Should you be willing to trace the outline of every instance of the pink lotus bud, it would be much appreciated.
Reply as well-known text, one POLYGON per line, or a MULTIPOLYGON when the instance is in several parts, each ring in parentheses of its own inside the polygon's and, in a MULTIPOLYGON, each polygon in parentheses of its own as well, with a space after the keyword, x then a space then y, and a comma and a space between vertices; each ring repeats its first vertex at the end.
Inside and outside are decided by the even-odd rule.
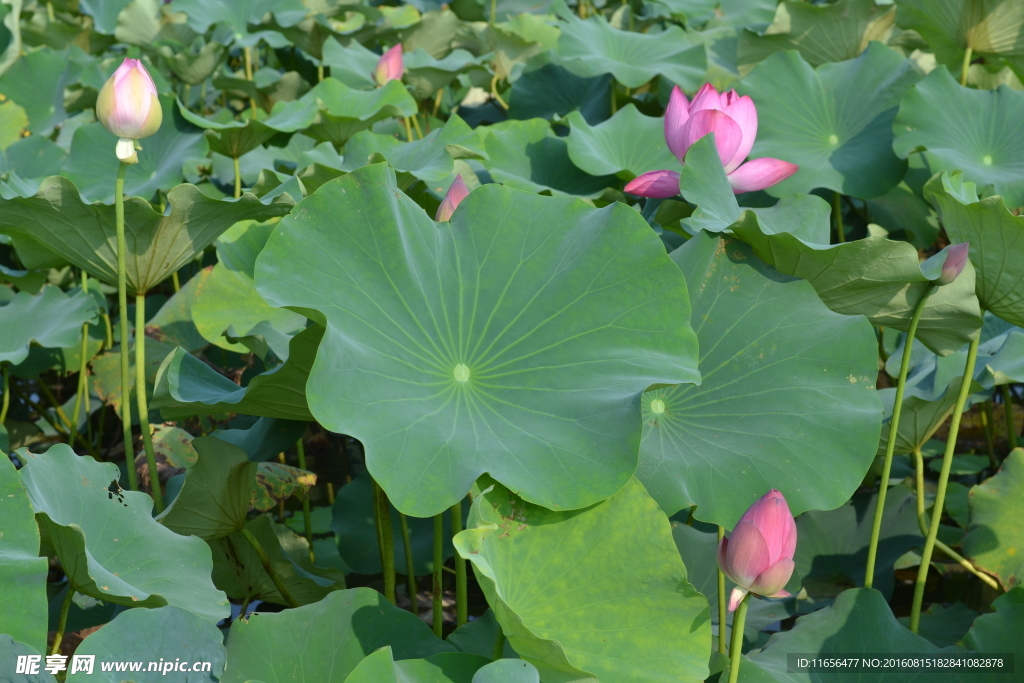
POLYGON ((961 274, 965 267, 969 256, 969 243, 960 243, 948 247, 946 258, 941 270, 941 276, 934 282, 940 286, 947 285, 951 283, 961 274))
POLYGON ((98 97, 96 107, 97 118, 107 129, 120 138, 116 150, 119 159, 128 163, 136 163, 135 146, 133 141, 153 135, 159 128, 162 122, 162 112, 155 84, 140 60, 126 59, 103 86, 98 97))
POLYGON ((378 61, 374 74, 374 78, 377 84, 381 86, 391 80, 400 80, 404 72, 402 46, 400 42, 388 50, 382 55, 378 61))
POLYGON ((787 597, 791 594, 782 589, 790 579, 795 567, 793 559, 797 540, 797 532, 795 522, 784 496, 777 489, 772 489, 749 508, 741 518, 728 539, 723 538, 718 549, 718 563, 724 574, 737 584, 730 597, 729 610, 734 611, 747 593, 771 597, 787 597))
POLYGON ((441 222, 445 222, 449 221, 452 215, 461 202, 468 196, 469 191, 460 175, 457 175, 455 179, 449 188, 437 211, 434 221, 441 222))

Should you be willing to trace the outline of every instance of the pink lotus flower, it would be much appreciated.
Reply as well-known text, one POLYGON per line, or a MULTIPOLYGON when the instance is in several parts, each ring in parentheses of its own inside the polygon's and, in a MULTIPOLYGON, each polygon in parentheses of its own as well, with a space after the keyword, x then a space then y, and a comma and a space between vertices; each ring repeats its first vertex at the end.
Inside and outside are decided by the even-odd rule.
POLYGON ((946 258, 942 268, 940 277, 935 281, 936 285, 941 286, 947 285, 951 283, 961 274, 965 267, 969 256, 969 243, 961 243, 948 247, 946 258))
MULTIPOLYGON (((704 85, 690 103, 678 86, 673 88, 664 119, 665 139, 670 150, 682 164, 688 150, 698 140, 714 131, 716 146, 734 194, 764 189, 792 176, 798 169, 797 165, 774 158, 760 158, 743 163, 753 147, 758 125, 756 108, 750 96, 739 97, 734 90, 721 94, 709 83, 704 85)), ((666 198, 679 194, 679 173, 667 169, 645 173, 626 185, 625 192, 645 197, 666 198)))
POLYGON ((391 80, 400 80, 404 72, 402 46, 400 42, 388 50, 380 57, 374 72, 374 79, 379 86, 382 86, 391 80))
POLYGON ((455 179, 449 188, 438 209, 435 216, 435 222, 445 222, 449 221, 452 215, 460 203, 467 197, 470 192, 460 175, 457 175, 455 179))
POLYGON ((797 540, 797 531, 794 519, 781 492, 773 488, 749 508, 741 518, 729 538, 723 538, 718 549, 718 564, 724 574, 737 584, 730 596, 728 611, 735 611, 747 593, 771 597, 787 597, 791 594, 783 589, 793 573, 795 567, 793 558, 797 540))
POLYGON ((126 58, 123 63, 106 82, 99 93, 96 105, 97 118, 107 129, 120 138, 115 150, 119 159, 126 163, 137 163, 136 146, 134 141, 155 134, 162 123, 162 112, 155 84, 140 60, 126 58))

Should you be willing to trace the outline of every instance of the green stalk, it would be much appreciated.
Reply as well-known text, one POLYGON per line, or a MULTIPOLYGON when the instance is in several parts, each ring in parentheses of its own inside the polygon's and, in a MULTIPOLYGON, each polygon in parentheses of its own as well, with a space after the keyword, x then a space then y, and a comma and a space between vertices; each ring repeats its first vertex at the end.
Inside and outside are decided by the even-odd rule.
POLYGON ((132 443, 129 374, 129 357, 128 342, 129 332, 127 307, 126 246, 124 220, 124 204, 123 189, 127 164, 122 162, 119 166, 115 187, 115 224, 117 237, 118 285, 118 296, 120 331, 120 376, 122 429, 129 486, 129 490, 138 491, 137 475, 134 464, 134 452, 132 443))
POLYGON ((443 545, 444 538, 443 521, 443 513, 434 516, 434 534, 432 592, 432 611, 433 631, 436 637, 442 637, 443 620, 442 589, 443 545))
MULTIPOLYGON (((720 653, 724 655, 727 654, 726 626, 727 612, 726 583, 724 574, 721 568, 716 563, 717 577, 718 609, 719 626, 718 647, 720 653)), ((718 525, 718 540, 720 545, 725 533, 724 527, 718 525)))
POLYGON ((65 630, 70 607, 75 590, 69 581, 67 595, 63 601, 59 619, 53 643, 50 650, 50 655, 55 655, 59 653, 61 643, 65 630))
POLYGON ((298 605, 285 586, 279 576, 273 568, 265 551, 257 539, 247 528, 243 527, 240 531, 243 536, 250 544, 259 558, 264 568, 288 606, 293 608, 298 607, 298 605))
POLYGON ((489 22, 491 26, 494 26, 496 22, 497 0, 491 0, 490 7, 490 13, 489 22))
POLYGON ((982 403, 982 408, 980 412, 980 416, 982 423, 986 442, 986 446, 990 464, 993 470, 998 469, 998 462, 996 458, 994 446, 993 411, 991 398, 982 403))
POLYGON ((1006 423, 1006 430, 1009 450, 1016 449, 1018 445, 1014 414, 1013 410, 1012 395, 1009 386, 1005 384, 1000 387, 1001 393, 1003 399, 1006 423))
POLYGON ((394 544, 390 511, 390 504, 385 493, 374 480, 374 494, 375 506, 379 528, 379 536, 384 584, 384 595, 392 604, 396 604, 395 589, 396 577, 395 573, 394 544))
MULTIPOLYGON (((73 446, 76 439, 83 393, 87 396, 88 389, 87 376, 87 354, 89 323, 83 323, 82 328, 81 356, 80 361, 78 382, 69 439, 69 444, 73 446)), ((88 274, 83 269, 81 276, 83 292, 88 293, 88 274)))
POLYGON ((148 400, 146 394, 145 369, 145 294, 136 293, 135 357, 137 403, 140 427, 149 472, 152 495, 155 505, 155 512, 159 514, 164 508, 163 498, 150 428, 148 413, 148 400))
POLYGON ((934 288, 934 284, 929 284, 916 304, 905 342, 898 379, 883 467, 873 522, 871 538, 869 544, 864 585, 867 589, 872 587, 879 539, 893 457, 906 383, 916 331, 927 300, 934 288))
POLYGON ((839 243, 846 243, 845 233, 842 216, 841 201, 841 194, 838 192, 834 192, 833 201, 833 212, 836 225, 837 237, 839 243))
POLYGON ((61 423, 66 429, 61 431, 66 434, 71 425, 71 421, 67 416, 58 400, 46 384, 41 380, 36 383, 42 394, 53 407, 55 412, 61 423))
POLYGON ((242 184, 241 186, 240 164, 238 158, 233 158, 234 178, 234 198, 239 199, 241 196, 242 184))
POLYGON ((732 631, 732 641, 730 655, 731 663, 730 661, 729 683, 737 683, 742 654, 742 641, 748 602, 750 594, 749 593, 744 596, 735 613, 732 631))
POLYGON ((411 600, 411 604, 410 609, 413 614, 418 614, 418 609, 416 597, 418 591, 416 582, 414 564, 411 543, 411 536, 406 516, 399 512, 399 519, 403 542, 403 546, 406 562, 406 570, 407 590, 411 600))
POLYGON ((970 64, 973 52, 972 47, 968 46, 965 51, 960 78, 960 85, 966 87, 970 64))
MULTIPOLYGON (((310 505, 308 496, 303 496, 302 501, 302 505, 304 517, 304 527, 305 537, 309 545, 309 555, 310 561, 315 563, 315 555, 313 547, 313 538, 310 505)), ((299 468, 305 470, 306 468, 306 460, 303 442, 301 436, 296 445, 298 464, 299 468)))
MULTIPOLYGON (((457 626, 461 626, 468 621, 467 569, 465 560, 461 556, 457 548, 454 548, 454 558, 456 581, 456 600, 457 626)), ((451 517, 452 534, 453 538, 462 531, 462 500, 452 506, 450 511, 451 517)))
POLYGON ((502 628, 500 624, 498 624, 497 632, 493 651, 492 652, 492 661, 496 661, 503 658, 504 647, 506 638, 502 628))
POLYGON ((0 405, 0 427, 2 427, 6 419, 10 403, 10 383, 8 365, 0 362, 0 372, 3 378, 3 393, 0 405))
POLYGON ((113 339, 112 326, 110 316, 106 311, 101 314, 104 322, 105 336, 105 349, 109 350, 113 348, 113 339))
POLYGON ((931 523, 922 553, 921 563, 916 581, 910 621, 910 630, 917 634, 928 571, 935 545, 942 515, 950 472, 964 406, 970 393, 970 389, 977 356, 980 337, 980 332, 970 342, 967 359, 956 403, 953 412, 937 488, 931 523))
MULTIPOLYGON (((924 486, 924 459, 919 447, 913 451, 915 461, 916 479, 917 517, 920 530, 923 536, 927 536, 929 523, 925 509, 924 486)), ((991 577, 976 569, 971 563, 937 538, 935 544, 942 552, 994 589, 999 590, 998 583, 991 577)))
POLYGON ((173 288, 175 293, 179 292, 181 287, 180 282, 179 276, 177 270, 171 274, 173 288))

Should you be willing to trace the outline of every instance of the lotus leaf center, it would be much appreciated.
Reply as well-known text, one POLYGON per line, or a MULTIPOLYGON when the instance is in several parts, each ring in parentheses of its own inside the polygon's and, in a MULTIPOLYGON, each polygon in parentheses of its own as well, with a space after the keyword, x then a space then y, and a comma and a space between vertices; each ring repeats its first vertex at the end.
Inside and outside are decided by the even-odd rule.
POLYGON ((467 365, 460 363, 455 366, 454 371, 454 376, 456 380, 460 382, 467 382, 470 376, 470 371, 467 365))
POLYGON ((828 140, 830 144, 834 145, 838 144, 839 140, 838 136, 835 134, 831 134, 828 140))
POLYGON ((982 160, 985 165, 991 165, 993 160, 991 155, 985 155, 982 160))
POLYGON ((660 414, 665 412, 665 402, 661 399, 654 399, 650 405, 651 411, 655 414, 660 414))

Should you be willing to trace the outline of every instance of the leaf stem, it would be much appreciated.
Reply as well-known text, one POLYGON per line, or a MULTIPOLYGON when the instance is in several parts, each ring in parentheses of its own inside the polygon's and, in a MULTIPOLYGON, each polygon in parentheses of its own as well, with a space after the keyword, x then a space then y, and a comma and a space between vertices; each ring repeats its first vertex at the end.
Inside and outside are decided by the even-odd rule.
POLYGON ((8 365, 5 363, 0 363, 0 373, 3 379, 3 393, 0 405, 0 428, 2 428, 6 419, 10 404, 10 382, 8 365))
MULTIPOLYGON (((454 548, 454 560, 456 580, 456 608, 457 618, 456 625, 461 626, 468 621, 467 569, 465 560, 461 556, 457 548, 454 548)), ((462 502, 461 500, 450 508, 452 533, 453 538, 462 531, 462 502)))
POLYGON ((414 563, 411 542, 411 536, 406 516, 399 511, 399 518, 405 556, 406 562, 406 572, 407 590, 411 601, 410 610, 414 614, 418 614, 418 609, 416 596, 418 592, 415 575, 414 563))
POLYGON ((155 506, 155 511, 159 514, 164 508, 163 497, 150 429, 145 372, 145 293, 137 293, 135 301, 136 322, 135 327, 135 358, 136 394, 140 428, 150 477, 150 484, 155 506))
MULTIPOLYGON (((308 495, 302 496, 302 506, 304 518, 304 529, 305 537, 309 545, 309 558, 311 562, 315 563, 315 554, 313 546, 313 539, 312 524, 310 506, 308 495)), ((299 468, 305 470, 306 468, 306 460, 304 446, 301 436, 296 443, 297 459, 299 468)))
POLYGON ((489 22, 491 26, 494 26, 496 22, 497 4, 497 0, 491 0, 490 7, 490 13, 489 22))
POLYGON ((836 228, 838 243, 845 243, 846 241, 845 231, 842 216, 841 197, 843 196, 836 190, 833 197, 833 212, 836 228))
POLYGON ((990 464, 993 470, 998 469, 998 462, 995 455, 994 443, 993 414, 992 402, 991 398, 982 403, 982 408, 980 412, 980 417, 984 432, 986 442, 986 446, 990 464))
MULTIPOLYGON (((82 326, 82 340, 80 350, 81 354, 77 387, 70 430, 69 443, 73 446, 76 439, 78 427, 83 394, 87 394, 88 390, 87 371, 87 356, 89 325, 86 321, 82 326)), ((83 292, 88 293, 88 273, 82 269, 81 278, 83 292)))
POLYGON ((394 544, 389 502, 386 494, 374 479, 373 484, 375 506, 381 554, 381 560, 384 583, 384 595, 392 604, 396 604, 395 589, 396 578, 395 571, 394 544))
POLYGON ((414 114, 413 116, 409 117, 416 132, 417 138, 423 140, 424 136, 423 132, 418 119, 418 115, 414 114))
POLYGON ((288 606, 294 608, 299 606, 284 585, 280 577, 273 568, 269 559, 264 549, 255 536, 245 526, 239 531, 253 548, 260 560, 264 568, 288 606))
MULTIPOLYGON (((253 69, 252 48, 247 46, 244 50, 245 70, 246 78, 249 82, 253 82, 253 69)), ((257 106, 254 98, 250 97, 249 99, 253 121, 257 118, 257 106)))
POLYGON ((173 288, 175 293, 179 292, 181 287, 179 278, 178 271, 174 271, 171 276, 173 288))
POLYGON ((973 54, 973 50, 971 46, 968 46, 965 51, 960 77, 960 86, 966 87, 970 64, 973 54))
MULTIPOLYGON (((727 611, 726 584, 724 572, 716 563, 717 578, 718 612, 719 625, 718 648, 720 653, 724 655, 728 654, 727 648, 726 629, 727 611)), ((720 545, 725 533, 724 527, 718 525, 718 540, 720 545)))
POLYGON ((124 219, 124 204, 123 189, 127 165, 121 161, 115 185, 115 223, 117 238, 118 294, 120 333, 120 375, 122 432, 124 444, 129 490, 138 491, 137 473, 134 464, 134 451, 132 443, 129 374, 129 353, 128 344, 129 332, 127 302, 126 263, 126 245, 124 219))
POLYGON ((507 639, 499 622, 497 625, 497 630, 494 647, 491 658, 493 662, 503 658, 504 646, 507 639))
POLYGON ((75 591, 69 580, 66 597, 62 603, 61 610, 53 643, 50 650, 50 655, 55 655, 59 653, 61 644, 65 631, 70 607, 75 591))
POLYGON ((935 286, 929 283, 916 304, 904 344, 890 424, 882 472, 875 510, 865 572, 864 587, 872 588, 879 539, 885 504, 902 407, 914 341, 919 322, 927 301, 935 286))
POLYGON ((233 158, 234 180, 234 198, 237 199, 241 197, 242 185, 240 170, 240 163, 238 157, 233 158))
POLYGON ((433 518, 434 523, 432 589, 432 621, 434 636, 442 637, 443 622, 442 583, 443 553, 444 532, 443 525, 443 512, 433 518))
POLYGON ((963 410, 969 395, 978 351, 980 333, 976 333, 969 346, 967 359, 951 421, 937 487, 931 523, 922 553, 921 563, 917 577, 910 619, 910 630, 917 634, 928 571, 935 545, 942 515, 950 472, 963 410))
POLYGON ((509 106, 503 99, 497 91, 497 84, 499 79, 497 74, 495 74, 491 81, 491 85, 490 88, 492 96, 494 97, 496 101, 505 111, 509 111, 509 106))
POLYGON ((1009 451, 1017 448, 1018 443, 1013 408, 1012 395, 1008 383, 1000 386, 1001 394, 1003 399, 1006 423, 1006 429, 1009 451))
POLYGON ((406 137, 406 141, 409 142, 413 141, 413 136, 411 127, 411 123, 409 117, 403 117, 403 121, 405 129, 406 137))
POLYGON ((747 593, 743 598, 735 612, 732 631, 732 641, 730 651, 730 662, 729 683, 736 683, 738 679, 739 671, 742 655, 742 642, 748 603, 751 594, 747 593))

